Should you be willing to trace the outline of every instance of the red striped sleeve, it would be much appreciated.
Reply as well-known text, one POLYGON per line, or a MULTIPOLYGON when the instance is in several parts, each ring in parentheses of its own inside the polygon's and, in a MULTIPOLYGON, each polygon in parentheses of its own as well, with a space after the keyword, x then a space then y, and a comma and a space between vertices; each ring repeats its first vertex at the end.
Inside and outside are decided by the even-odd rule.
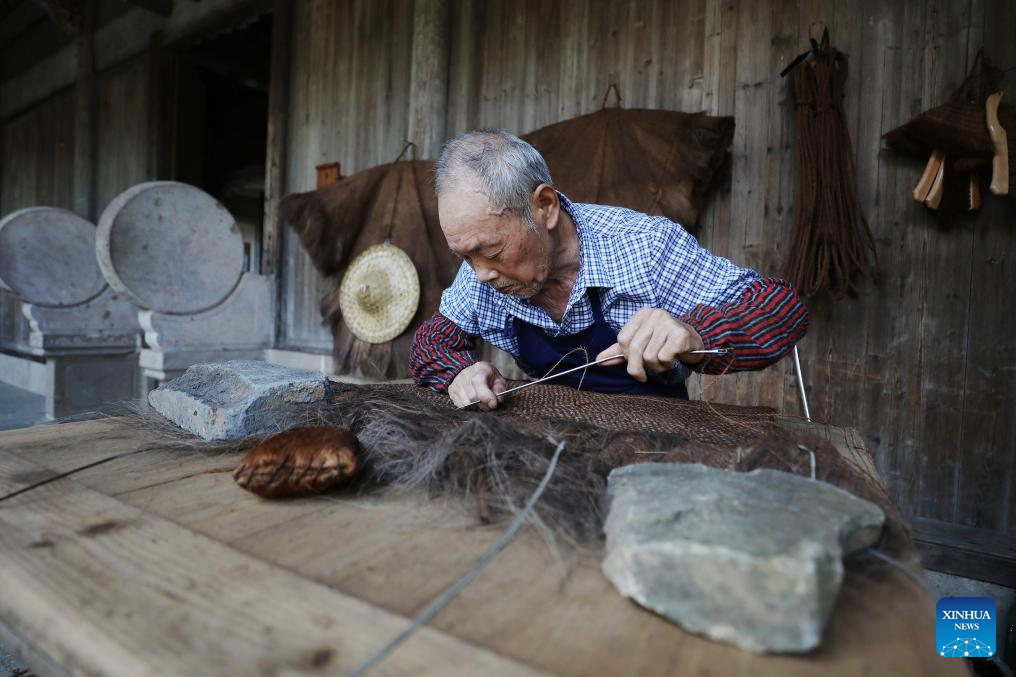
POLYGON ((475 351, 475 338, 460 329, 454 322, 437 312, 417 329, 410 352, 409 369, 417 385, 426 386, 438 392, 446 392, 449 384, 460 371, 476 362, 475 351))
POLYGON ((691 367, 695 370, 709 374, 737 371, 759 370, 782 359, 805 334, 809 323, 809 314, 801 299, 788 282, 777 278, 765 278, 755 282, 742 292, 740 299, 721 307, 716 307, 700 304, 681 320, 695 328, 702 338, 706 348, 730 348, 734 356, 709 358, 691 367))

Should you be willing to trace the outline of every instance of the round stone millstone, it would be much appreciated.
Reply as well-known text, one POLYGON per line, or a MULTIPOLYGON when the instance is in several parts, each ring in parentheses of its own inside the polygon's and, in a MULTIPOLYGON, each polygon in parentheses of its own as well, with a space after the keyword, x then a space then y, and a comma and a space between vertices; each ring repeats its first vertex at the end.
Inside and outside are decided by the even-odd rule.
POLYGON ((103 274, 111 286, 143 308, 169 314, 190 314, 211 308, 224 300, 236 286, 242 273, 243 259, 242 237, 233 216, 211 196, 196 187, 176 182, 150 182, 134 186, 114 198, 101 215, 96 236, 96 256, 103 274))
POLYGON ((95 257, 96 225, 67 210, 50 207, 34 207, 15 211, 0 221, 0 284, 28 303, 44 306, 65 307, 83 303, 97 296, 107 286, 95 257))

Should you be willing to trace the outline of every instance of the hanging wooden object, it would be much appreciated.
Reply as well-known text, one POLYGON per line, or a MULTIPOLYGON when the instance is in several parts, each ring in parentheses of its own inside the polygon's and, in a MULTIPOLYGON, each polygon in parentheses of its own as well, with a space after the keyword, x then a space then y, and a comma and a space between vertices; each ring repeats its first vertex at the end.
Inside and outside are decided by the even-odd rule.
MULTIPOLYGON (((1010 174, 1009 134, 999 119, 999 109, 1002 97, 1002 92, 995 92, 988 97, 986 103, 986 125, 993 145, 994 153, 992 160, 992 177, 990 189, 993 194, 1003 196, 1012 192, 1010 188, 1013 178, 1010 174)), ((1016 128, 1009 130, 1016 134, 1016 128)))
POLYGON ((998 89, 1002 74, 979 51, 966 78, 944 103, 919 114, 904 124, 886 133, 883 138, 892 149, 915 158, 928 159, 925 170, 914 191, 914 199, 932 209, 949 214, 973 211, 981 207, 980 173, 990 166, 991 172, 990 191, 997 196, 1013 193, 1011 166, 1014 142, 1005 130, 1009 127, 1016 127, 1016 109, 1002 102, 1002 96, 998 89), (931 191, 935 178, 941 176, 937 190, 931 191))

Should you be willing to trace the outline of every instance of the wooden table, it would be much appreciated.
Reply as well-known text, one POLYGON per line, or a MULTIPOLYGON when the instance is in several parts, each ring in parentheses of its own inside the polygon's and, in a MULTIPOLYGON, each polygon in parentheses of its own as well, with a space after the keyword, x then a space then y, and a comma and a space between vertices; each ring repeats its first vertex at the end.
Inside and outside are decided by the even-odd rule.
MULTIPOLYGON (((239 459, 163 450, 153 437, 114 420, 55 425, 0 433, 0 495, 52 474, 128 450, 151 448, 148 452, 115 460, 0 503, 0 638, 41 674, 159 675, 344 673, 370 656, 430 601, 460 576, 500 535, 502 527, 481 526, 458 501, 432 502, 418 496, 331 496, 280 502, 263 501, 240 490, 222 469, 239 459)), ((934 603, 917 584, 888 568, 879 579, 849 573, 822 648, 804 657, 759 656, 694 636, 619 596, 599 570, 598 558, 565 550, 554 555, 539 537, 524 530, 447 608, 384 661, 372 674, 424 674, 727 675, 965 675, 961 661, 941 659, 934 653, 934 603)), ((844 446, 844 432, 825 428, 825 435, 844 446)))

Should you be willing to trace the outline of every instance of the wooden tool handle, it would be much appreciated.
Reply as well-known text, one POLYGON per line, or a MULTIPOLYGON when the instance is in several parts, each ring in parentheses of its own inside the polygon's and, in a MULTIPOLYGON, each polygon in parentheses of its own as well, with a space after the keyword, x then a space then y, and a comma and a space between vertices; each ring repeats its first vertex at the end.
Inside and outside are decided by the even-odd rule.
POLYGON ((941 169, 944 162, 944 155, 940 150, 935 150, 931 155, 919 181, 913 191, 913 199, 918 202, 925 202, 935 180, 941 169))
POLYGON ((992 180, 989 188, 994 195, 1007 195, 1009 187, 1009 168, 1007 132, 998 121, 998 109, 1002 96, 1001 92, 996 92, 988 96, 986 103, 986 123, 995 151, 992 162, 992 180))
POLYGON ((977 172, 971 172, 969 180, 969 190, 968 211, 974 211, 981 208, 982 204, 980 180, 977 172))
MULTIPOLYGON (((944 154, 940 151, 936 149, 933 153, 932 157, 937 159, 937 171, 930 189, 924 202, 926 206, 936 211, 940 204, 944 191, 944 154)), ((931 159, 928 163, 931 164, 931 159)))

